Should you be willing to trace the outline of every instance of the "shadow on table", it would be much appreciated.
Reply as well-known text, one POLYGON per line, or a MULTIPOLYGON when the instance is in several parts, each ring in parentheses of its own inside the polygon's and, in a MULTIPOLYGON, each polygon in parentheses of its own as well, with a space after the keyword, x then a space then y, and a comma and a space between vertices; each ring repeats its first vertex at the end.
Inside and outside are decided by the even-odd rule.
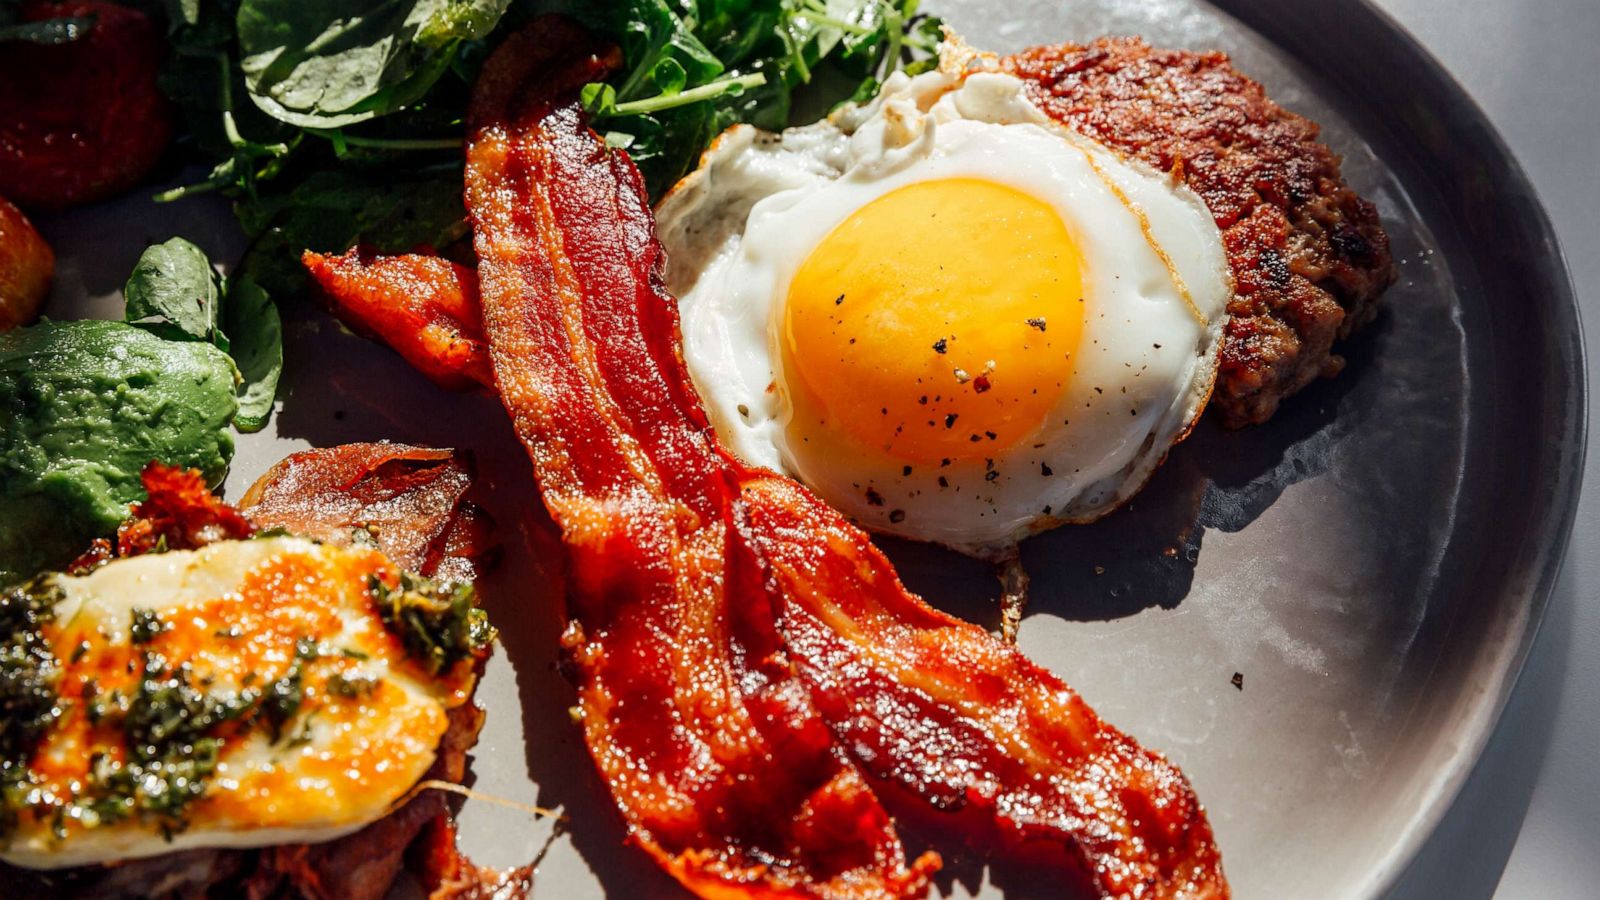
MULTIPOLYGON (((1206 530, 1241 531, 1267 510, 1289 486, 1326 472, 1343 435, 1357 427, 1362 404, 1342 402, 1357 389, 1390 322, 1386 316, 1344 349, 1348 367, 1340 377, 1315 383, 1286 403, 1268 424, 1237 430, 1226 430, 1207 415, 1128 504, 1089 526, 1065 526, 1028 539, 1021 547, 1022 561, 1031 579, 1028 612, 1078 621, 1105 621, 1129 616, 1148 608, 1174 609, 1189 594, 1206 530)), ((998 581, 989 565, 931 545, 881 537, 876 539, 891 558, 907 585, 943 610, 993 629, 998 627, 998 581)))

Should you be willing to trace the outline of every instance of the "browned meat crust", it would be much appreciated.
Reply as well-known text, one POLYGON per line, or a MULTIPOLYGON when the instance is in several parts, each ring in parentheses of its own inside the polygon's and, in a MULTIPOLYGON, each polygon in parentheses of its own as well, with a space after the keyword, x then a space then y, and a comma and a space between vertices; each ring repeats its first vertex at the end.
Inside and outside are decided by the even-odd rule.
POLYGON ((1090 44, 1032 48, 1002 61, 1003 68, 1030 83, 1032 99, 1050 116, 1106 145, 1180 177, 1205 201, 1221 229, 1236 284, 1213 403, 1228 426, 1266 422, 1284 399, 1320 376, 1335 376, 1344 365, 1332 346, 1375 318, 1379 294, 1395 279, 1389 244, 1374 206, 1343 183, 1339 157, 1317 140, 1320 126, 1271 102, 1261 85, 1234 70, 1226 54, 1154 49, 1139 38, 1103 38, 1090 44))
POLYGON ((401 568, 430 577, 473 582, 494 556, 489 515, 464 497, 472 481, 471 461, 462 453, 385 442, 357 443, 303 451, 286 457, 260 478, 239 502, 242 510, 259 528, 278 528, 334 544, 350 544, 355 530, 365 530, 383 552, 401 568))
MULTIPOLYGON (((405 865, 406 851, 432 822, 449 819, 445 796, 435 791, 419 795, 402 808, 362 830, 337 841, 313 845, 288 845, 262 850, 254 873, 244 885, 243 895, 250 897, 304 897, 316 900, 383 900, 405 865)), ((458 784, 465 778, 467 753, 475 743, 484 719, 484 713, 470 702, 450 711, 449 727, 441 741, 438 758, 426 777, 458 784)))
POLYGON ((535 868, 532 864, 510 870, 500 870, 476 865, 460 851, 455 826, 451 818, 440 816, 431 822, 421 839, 412 845, 409 862, 413 870, 419 873, 423 883, 430 887, 429 900, 520 900, 531 893, 535 868))

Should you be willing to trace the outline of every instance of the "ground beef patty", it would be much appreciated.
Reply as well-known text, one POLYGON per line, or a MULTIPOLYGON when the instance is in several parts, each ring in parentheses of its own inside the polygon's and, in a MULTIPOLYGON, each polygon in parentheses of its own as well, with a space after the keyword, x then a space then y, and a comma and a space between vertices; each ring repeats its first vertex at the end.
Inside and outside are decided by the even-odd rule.
POLYGON ((1261 85, 1233 69, 1226 54, 1154 49, 1138 38, 1105 38, 1090 44, 1035 48, 1002 60, 1003 69, 1029 82, 1032 98, 1048 115, 1106 145, 1180 177, 1205 201, 1221 229, 1236 284, 1213 403, 1228 426, 1266 422, 1284 399, 1318 377, 1337 375, 1344 363, 1331 347, 1375 318, 1379 294, 1395 279, 1388 241, 1374 207, 1343 183, 1339 157, 1317 140, 1320 126, 1271 102, 1261 85))

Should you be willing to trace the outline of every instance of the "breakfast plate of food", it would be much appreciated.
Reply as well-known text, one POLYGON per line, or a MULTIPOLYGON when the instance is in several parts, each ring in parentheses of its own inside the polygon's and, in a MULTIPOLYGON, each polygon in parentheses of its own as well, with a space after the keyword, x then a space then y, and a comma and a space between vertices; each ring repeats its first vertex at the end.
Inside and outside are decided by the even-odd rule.
POLYGON ((0 897, 1378 897, 1388 890, 1454 797, 1498 717, 1533 635, 1567 539, 1583 457, 1583 362, 1572 292, 1549 226, 1514 161, 1459 88, 1404 33, 1360 0, 1285 12, 1267 0, 971 0, 294 2, 181 0, 163 4, 0 2, 0 691, 0 897))

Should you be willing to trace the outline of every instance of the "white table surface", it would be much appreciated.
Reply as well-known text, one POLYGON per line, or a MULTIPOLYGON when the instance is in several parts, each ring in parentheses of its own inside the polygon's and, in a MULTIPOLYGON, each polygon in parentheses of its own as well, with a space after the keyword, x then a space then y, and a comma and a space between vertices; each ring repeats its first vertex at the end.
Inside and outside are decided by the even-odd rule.
MULTIPOLYGON (((1392 900, 1498 898, 1556 900, 1600 898, 1600 465, 1595 415, 1591 413, 1588 476, 1565 566, 1531 656, 1491 742, 1450 813, 1401 882, 1392 900)), ((1600 166, 1596 162, 1600 131, 1600 0, 1375 0, 1422 41, 1480 104, 1526 169, 1561 237, 1587 326, 1590 396, 1600 395, 1600 166)))

